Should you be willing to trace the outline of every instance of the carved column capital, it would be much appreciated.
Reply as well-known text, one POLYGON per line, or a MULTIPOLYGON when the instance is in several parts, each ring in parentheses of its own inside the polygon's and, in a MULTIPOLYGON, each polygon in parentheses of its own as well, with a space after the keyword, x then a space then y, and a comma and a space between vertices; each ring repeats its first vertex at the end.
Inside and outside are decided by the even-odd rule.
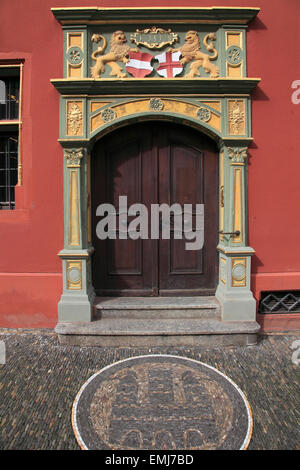
POLYGON ((236 148, 228 147, 228 154, 229 158, 231 161, 231 165, 244 165, 247 159, 248 155, 248 148, 246 147, 240 148, 236 148))
POLYGON ((80 168, 81 159, 84 157, 84 149, 82 146, 81 148, 75 149, 64 149, 64 156, 66 160, 68 169, 69 168, 80 168))

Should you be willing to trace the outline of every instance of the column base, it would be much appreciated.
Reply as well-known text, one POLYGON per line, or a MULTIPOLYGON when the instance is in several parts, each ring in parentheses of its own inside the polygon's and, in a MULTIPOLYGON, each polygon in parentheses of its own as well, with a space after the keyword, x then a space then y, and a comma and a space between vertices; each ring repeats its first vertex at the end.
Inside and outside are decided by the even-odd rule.
POLYGON ((93 251, 92 247, 87 249, 77 250, 62 250, 59 254, 63 264, 63 292, 60 300, 58 304, 58 322, 92 322, 93 306, 95 295, 91 280, 91 265, 90 258, 93 251))
POLYGON ((223 321, 238 321, 247 322, 256 320, 256 301, 250 289, 251 267, 251 256, 256 252, 250 247, 226 247, 219 244, 218 249, 220 251, 219 270, 219 284, 216 293, 216 297, 219 301, 221 305, 221 317, 223 321))
POLYGON ((251 291, 245 292, 239 292, 235 293, 231 292, 227 292, 219 285, 216 292, 216 297, 219 301, 221 305, 221 315, 222 321, 239 321, 243 322, 248 321, 256 321, 256 302, 251 291))
POLYGON ((80 294, 75 295, 63 294, 58 304, 58 322, 91 322, 93 313, 93 306, 95 295, 92 291, 89 295, 84 294, 80 295, 80 294))

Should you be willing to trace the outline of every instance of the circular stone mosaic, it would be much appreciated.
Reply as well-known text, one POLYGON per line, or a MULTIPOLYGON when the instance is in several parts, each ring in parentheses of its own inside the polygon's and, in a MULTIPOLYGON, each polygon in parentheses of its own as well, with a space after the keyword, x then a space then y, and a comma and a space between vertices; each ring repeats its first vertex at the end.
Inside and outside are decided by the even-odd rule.
POLYGON ((231 450, 247 449, 252 431, 252 420, 250 407, 244 395, 234 382, 216 369, 206 364, 186 358, 168 355, 148 355, 130 358, 113 364, 96 373, 83 385, 74 402, 72 413, 72 424, 77 441, 82 449, 105 450, 137 450, 141 449, 164 450, 176 450, 226 449, 231 450))

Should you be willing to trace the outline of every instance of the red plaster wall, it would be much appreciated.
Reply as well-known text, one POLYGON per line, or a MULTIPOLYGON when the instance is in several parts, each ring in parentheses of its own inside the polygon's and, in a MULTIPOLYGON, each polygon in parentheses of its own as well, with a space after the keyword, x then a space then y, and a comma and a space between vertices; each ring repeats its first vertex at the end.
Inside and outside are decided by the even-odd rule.
POLYGON ((254 141, 250 148, 249 169, 249 244, 257 251, 253 261, 252 289, 257 297, 263 289, 300 289, 300 283, 299 150, 300 105, 291 104, 292 82, 300 78, 300 64, 298 50, 300 39, 300 0, 198 0, 148 1, 127 0, 96 2, 89 0, 1 0, 0 5, 1 26, 0 31, 0 59, 25 59, 24 75, 22 149, 24 176, 24 185, 16 191, 16 211, 0 211, 0 306, 0 327, 53 327, 57 319, 57 303, 61 294, 61 263, 56 254, 63 248, 63 215, 62 150, 57 142, 59 126, 59 94, 50 83, 49 79, 62 77, 62 30, 50 11, 51 7, 102 6, 109 7, 140 6, 222 6, 261 7, 258 17, 250 26, 247 37, 248 53, 248 77, 261 77, 262 83, 253 95, 253 131, 254 141))

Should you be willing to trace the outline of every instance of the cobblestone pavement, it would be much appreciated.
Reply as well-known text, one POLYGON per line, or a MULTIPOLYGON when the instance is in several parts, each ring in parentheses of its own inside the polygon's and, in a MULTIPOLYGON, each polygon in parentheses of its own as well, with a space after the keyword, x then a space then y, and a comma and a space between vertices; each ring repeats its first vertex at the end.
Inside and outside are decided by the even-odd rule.
POLYGON ((71 449, 79 449, 74 436, 71 424, 71 410, 74 399, 82 384, 94 373, 109 364, 128 357, 147 354, 171 354, 195 359, 213 366, 230 377, 246 394, 253 412, 254 424, 253 434, 249 449, 267 450, 300 449, 300 395, 299 391, 300 365, 293 364, 291 344, 300 339, 299 335, 277 335, 264 337, 257 346, 245 348, 217 348, 209 349, 197 347, 193 348, 90 348, 63 346, 59 344, 56 336, 52 330, 9 330, 1 329, 0 340, 5 342, 6 350, 6 365, 0 365, 0 449, 71 449))

